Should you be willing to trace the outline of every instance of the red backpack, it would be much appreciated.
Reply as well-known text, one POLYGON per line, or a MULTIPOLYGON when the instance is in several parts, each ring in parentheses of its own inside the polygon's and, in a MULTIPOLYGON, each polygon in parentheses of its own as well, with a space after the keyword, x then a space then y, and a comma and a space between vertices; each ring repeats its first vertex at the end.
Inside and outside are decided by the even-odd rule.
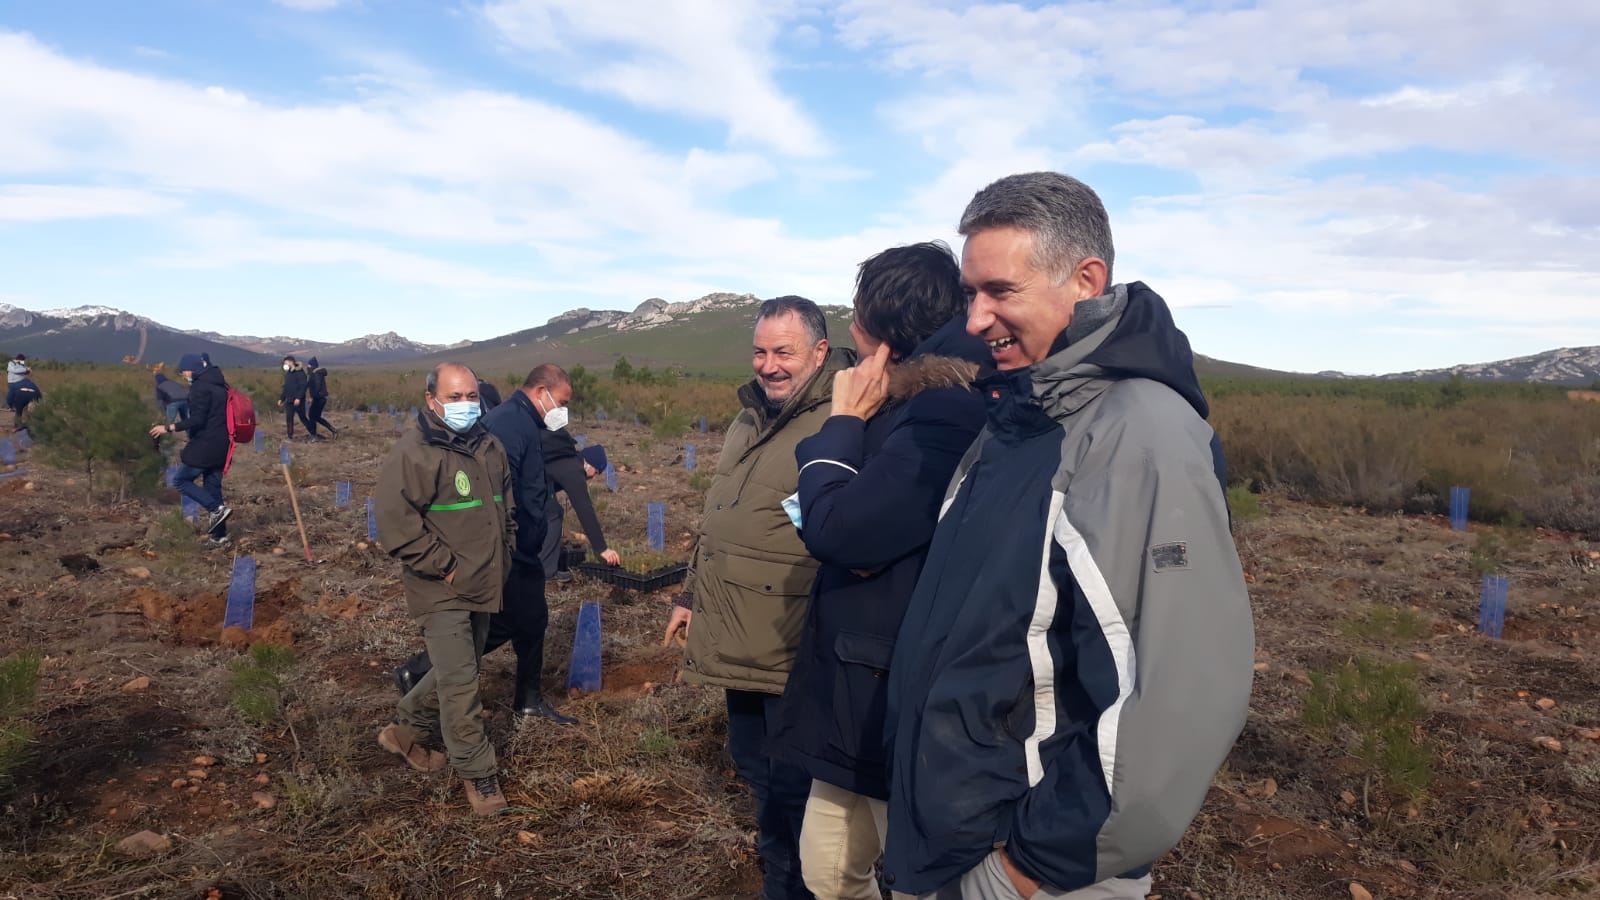
POLYGON ((227 460, 224 469, 225 474, 231 465, 235 447, 242 443, 249 443, 254 440, 257 424, 255 408, 249 396, 237 390, 231 386, 227 386, 227 426, 230 443, 227 460))

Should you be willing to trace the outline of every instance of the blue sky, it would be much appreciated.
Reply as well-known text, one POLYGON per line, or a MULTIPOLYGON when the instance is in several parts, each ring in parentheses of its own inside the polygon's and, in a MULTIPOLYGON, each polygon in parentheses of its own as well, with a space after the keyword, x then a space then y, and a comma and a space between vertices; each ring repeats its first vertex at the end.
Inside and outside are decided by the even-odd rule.
POLYGON ((953 227, 972 192, 1005 173, 1048 168, 1075 174, 1099 190, 1113 217, 1119 280, 1144 280, 1168 299, 1199 353, 1297 371, 1383 372, 1495 359, 1600 342, 1600 105, 1590 47, 1600 35, 1600 5, 1552 0, 1468 3, 1138 2, 961 4, 903 0, 385 2, 380 0, 0 4, 0 302, 35 309, 113 305, 182 328, 339 341, 389 329, 436 344, 518 331, 573 307, 631 308, 650 296, 684 301, 718 289, 847 303, 856 263, 888 245, 940 237, 960 249, 953 227))

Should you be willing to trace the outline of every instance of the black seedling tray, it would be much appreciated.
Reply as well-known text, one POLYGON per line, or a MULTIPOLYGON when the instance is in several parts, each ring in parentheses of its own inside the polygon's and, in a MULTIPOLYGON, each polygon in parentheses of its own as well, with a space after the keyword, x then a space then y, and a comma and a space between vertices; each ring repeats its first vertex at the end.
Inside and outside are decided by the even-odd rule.
POLYGON ((678 563, 641 575, 632 574, 619 567, 615 567, 602 563, 579 562, 575 567, 576 571, 588 577, 613 585, 636 591, 652 591, 682 583, 686 578, 688 567, 687 563, 678 563))
POLYGON ((560 551, 558 569, 568 570, 585 561, 588 555, 587 547, 583 545, 566 545, 560 551))

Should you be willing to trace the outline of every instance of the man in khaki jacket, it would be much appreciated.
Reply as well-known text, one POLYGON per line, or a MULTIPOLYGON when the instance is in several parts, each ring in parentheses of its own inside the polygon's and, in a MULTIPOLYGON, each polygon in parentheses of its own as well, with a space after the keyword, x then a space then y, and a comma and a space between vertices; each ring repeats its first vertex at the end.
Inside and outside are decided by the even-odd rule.
POLYGON ((763 303, 754 333, 753 364, 756 378, 738 391, 743 409, 728 429, 714 481, 708 491, 689 578, 667 627, 668 642, 680 631, 688 638, 683 671, 685 681, 725 688, 728 712, 728 747, 740 776, 751 785, 756 800, 760 854, 765 865, 765 900, 812 898, 801 877, 797 842, 810 789, 810 777, 796 766, 771 760, 765 742, 776 727, 779 702, 798 647, 818 563, 810 557, 782 503, 799 488, 795 445, 816 432, 829 416, 834 374, 855 362, 850 349, 829 349, 824 313, 811 301, 789 295, 763 303))
POLYGON ((399 438, 382 468, 376 492, 376 516, 381 546, 402 563, 402 580, 411 614, 418 619, 435 668, 398 702, 394 722, 379 731, 378 743, 421 771, 436 771, 444 767, 446 756, 423 745, 441 731, 451 767, 463 779, 470 805, 477 815, 496 815, 508 806, 497 782, 497 762, 480 717, 479 665, 488 632, 490 614, 500 611, 516 530, 510 465, 502 445, 477 422, 481 413, 476 376, 465 366, 445 363, 428 375, 424 409, 418 413, 416 427, 399 438))

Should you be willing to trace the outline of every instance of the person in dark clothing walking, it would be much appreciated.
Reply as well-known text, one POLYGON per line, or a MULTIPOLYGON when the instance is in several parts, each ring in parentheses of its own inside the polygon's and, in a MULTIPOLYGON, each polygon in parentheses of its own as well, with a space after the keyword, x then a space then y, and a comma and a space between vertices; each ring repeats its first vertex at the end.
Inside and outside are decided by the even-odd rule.
MULTIPOLYGON (((575 724, 577 720, 557 712, 544 698, 540 681, 543 666, 545 633, 549 621, 543 570, 539 559, 544 537, 548 485, 544 466, 541 434, 546 426, 532 399, 549 366, 540 366, 531 371, 522 387, 482 419, 485 428, 504 445, 511 466, 516 504, 517 539, 501 611, 491 616, 484 654, 510 642, 517 657, 513 712, 518 719, 541 718, 561 724, 575 724)), ((396 685, 406 693, 432 669, 431 657, 425 652, 412 657, 394 671, 396 685)))
POLYGON ((327 370, 319 365, 316 356, 308 360, 307 366, 310 407, 306 415, 307 427, 313 441, 319 439, 316 430, 318 426, 325 428, 331 436, 337 436, 337 429, 322 416, 329 399, 329 392, 327 386, 327 370))
POLYGON ((985 422, 983 400, 970 386, 990 357, 984 341, 965 333, 965 302, 957 260, 942 242, 891 248, 863 262, 858 273, 851 333, 863 362, 834 376, 832 414, 816 434, 798 443, 799 489, 789 506, 806 548, 820 563, 795 663, 784 692, 773 755, 806 771, 813 779, 799 841, 804 882, 819 900, 879 900, 875 868, 885 840, 888 795, 884 730, 885 677, 897 632, 923 564, 949 478, 985 422))
POLYGON ((178 422, 153 427, 149 433, 152 438, 181 431, 187 432, 189 439, 180 456, 180 465, 174 480, 178 491, 193 500, 210 513, 207 530, 211 546, 223 546, 229 542, 226 524, 233 511, 224 504, 222 483, 231 444, 228 424, 227 385, 220 368, 206 365, 198 354, 186 354, 180 360, 178 367, 182 377, 190 383, 188 417, 178 422))
POLYGON ((27 428, 23 423, 24 416, 31 405, 41 399, 43 395, 38 386, 29 377, 25 377, 9 385, 6 401, 7 406, 13 411, 14 417, 13 431, 22 431, 27 428))
POLYGON ((161 373, 156 373, 154 377, 158 404, 164 412, 169 425, 187 418, 189 388, 161 373))
POLYGON ((607 546, 600 523, 587 489, 587 482, 605 469, 607 464, 604 449, 598 445, 579 451, 568 427, 568 408, 572 395, 571 379, 563 369, 550 365, 538 367, 542 381, 537 387, 533 402, 545 428, 541 433, 546 471, 551 490, 545 511, 547 528, 541 559, 547 579, 562 582, 571 581, 571 572, 559 572, 558 567, 563 531, 564 511, 557 494, 565 493, 584 530, 592 551, 608 565, 621 565, 620 555, 607 546))
POLYGON ((295 422, 297 418, 303 423, 312 439, 316 439, 314 428, 307 416, 306 398, 309 387, 307 373, 304 367, 292 355, 285 357, 282 364, 284 373, 283 387, 278 406, 285 410, 286 436, 291 442, 294 438, 295 422))

